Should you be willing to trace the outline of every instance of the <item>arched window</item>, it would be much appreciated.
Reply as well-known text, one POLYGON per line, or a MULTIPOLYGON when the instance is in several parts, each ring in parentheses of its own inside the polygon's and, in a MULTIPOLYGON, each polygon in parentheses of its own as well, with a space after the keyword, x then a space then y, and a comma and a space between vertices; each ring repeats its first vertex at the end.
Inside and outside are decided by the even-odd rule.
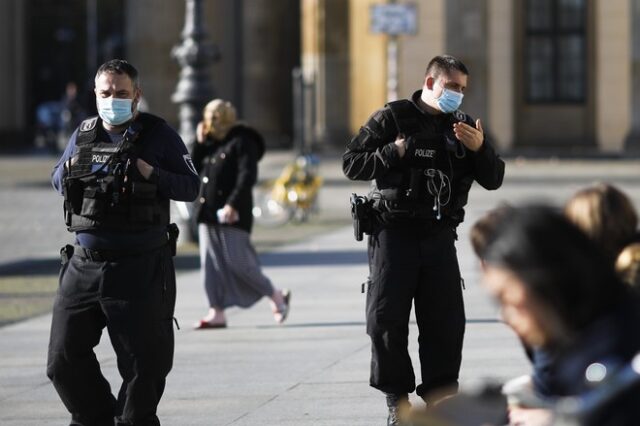
POLYGON ((587 65, 586 24, 586 0, 527 0, 524 13, 525 25, 524 71, 526 101, 530 103, 577 103, 584 102, 586 98, 587 65))

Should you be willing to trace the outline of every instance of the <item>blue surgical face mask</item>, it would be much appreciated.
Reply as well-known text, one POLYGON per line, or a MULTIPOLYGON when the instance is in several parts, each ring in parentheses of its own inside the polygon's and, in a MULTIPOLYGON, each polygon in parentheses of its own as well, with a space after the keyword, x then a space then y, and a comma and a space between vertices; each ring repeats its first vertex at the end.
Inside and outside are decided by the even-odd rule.
POLYGON ((97 105, 98 113, 102 120, 108 124, 114 126, 120 125, 130 120, 133 116, 132 99, 125 99, 109 97, 110 98, 103 98, 97 97, 97 105))
POLYGON ((442 112, 446 113, 450 113, 455 111, 461 106, 462 100, 464 96, 462 93, 451 90, 443 87, 443 91, 439 98, 437 98, 437 102, 438 106, 442 112))

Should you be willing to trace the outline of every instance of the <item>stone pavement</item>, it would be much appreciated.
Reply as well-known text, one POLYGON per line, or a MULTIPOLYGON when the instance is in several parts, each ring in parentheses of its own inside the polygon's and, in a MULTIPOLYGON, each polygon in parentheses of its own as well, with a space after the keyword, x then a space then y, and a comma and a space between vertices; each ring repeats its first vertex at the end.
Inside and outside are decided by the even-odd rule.
MULTIPOLYGON (((176 352, 173 370, 168 378, 167 389, 159 407, 159 414, 164 426, 204 425, 384 425, 386 415, 383 396, 368 386, 369 344, 364 325, 364 296, 360 294, 360 284, 367 276, 365 245, 353 240, 351 227, 343 227, 297 244, 288 244, 261 255, 265 271, 277 286, 293 289, 291 316, 283 326, 275 326, 265 299, 249 310, 233 309, 228 312, 229 329, 196 331, 190 325, 206 312, 206 302, 197 271, 181 273, 178 277, 177 317, 182 328, 176 332, 176 352)), ((466 281, 465 300, 468 319, 461 376, 461 387, 475 387, 486 379, 503 380, 529 371, 523 354, 512 332, 497 320, 497 308, 478 284, 478 267, 468 243, 468 228, 476 218, 501 200, 515 202, 543 198, 558 205, 578 188, 597 180, 607 180, 626 190, 640 207, 640 164, 636 161, 529 161, 509 160, 507 180, 501 190, 489 193, 475 186, 470 196, 467 220, 459 229, 460 240, 458 246, 462 272, 466 281)), ((43 316, 0 328, 0 424, 10 426, 61 425, 68 421, 67 413, 45 375, 45 364, 50 315, 43 316)), ((339 161, 328 156, 321 165, 325 183, 320 207, 340 217, 347 214, 346 201, 351 190, 366 191, 366 184, 352 184, 341 177, 339 161)), ((105 374, 116 390, 119 382, 114 355, 105 336, 97 351, 105 374)), ((409 349, 415 361, 417 355, 417 330, 412 324, 409 349)), ((54 207, 41 207, 46 215, 54 207)), ((5 198, 1 200, 3 213, 7 206, 5 198)))

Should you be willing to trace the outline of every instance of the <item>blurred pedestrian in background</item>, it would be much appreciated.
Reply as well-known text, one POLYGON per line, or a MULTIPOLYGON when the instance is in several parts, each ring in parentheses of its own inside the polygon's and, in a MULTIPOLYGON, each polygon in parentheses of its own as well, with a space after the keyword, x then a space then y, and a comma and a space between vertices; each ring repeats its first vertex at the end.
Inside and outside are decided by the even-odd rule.
POLYGON ((194 325, 196 329, 221 328, 228 326, 224 310, 234 306, 248 308, 265 296, 270 298, 275 321, 282 324, 289 314, 291 292, 274 287, 269 279, 262 273, 258 258, 250 239, 253 223, 253 199, 252 190, 257 180, 258 162, 264 154, 265 148, 263 137, 254 129, 238 122, 236 111, 231 103, 220 99, 214 99, 206 105, 203 112, 203 119, 198 125, 192 154, 195 165, 201 177, 200 195, 195 204, 194 217, 198 224, 202 278, 209 303, 209 313, 194 325))
POLYGON ((60 131, 58 135, 58 145, 57 147, 60 152, 63 152, 69 139, 74 131, 78 126, 87 116, 86 112, 78 98, 78 88, 76 82, 67 82, 65 89, 65 93, 60 101, 61 107, 61 122, 60 131))
POLYGON ((569 199, 565 205, 564 210, 566 217, 588 235, 604 253, 608 260, 613 263, 623 248, 637 238, 638 215, 629 197, 619 189, 609 184, 600 183, 580 190, 569 199))
POLYGON ((637 211, 626 193, 612 185, 604 183, 600 183, 580 190, 568 200, 564 209, 565 215, 579 227, 603 249, 608 259, 614 262, 616 271, 622 280, 635 288, 639 288, 640 274, 640 234, 637 229, 638 223, 638 216, 637 211))

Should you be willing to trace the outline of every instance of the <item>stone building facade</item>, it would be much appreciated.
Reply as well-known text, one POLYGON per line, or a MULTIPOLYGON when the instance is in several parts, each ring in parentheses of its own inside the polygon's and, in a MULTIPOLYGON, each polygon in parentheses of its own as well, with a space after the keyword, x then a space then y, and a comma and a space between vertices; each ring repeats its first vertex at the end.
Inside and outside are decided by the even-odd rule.
MULTIPOLYGON (((415 5, 418 26, 415 34, 398 36, 398 94, 405 98, 422 85, 427 60, 442 51, 459 57, 471 68, 470 86, 463 105, 465 111, 484 120, 485 127, 502 151, 623 154, 637 148, 640 138, 640 0, 395 0, 415 5)), ((370 31, 370 6, 392 0, 202 0, 208 38, 219 46, 222 59, 209 70, 216 94, 237 104, 241 117, 265 133, 271 147, 292 146, 293 130, 292 70, 300 65, 306 86, 312 89, 311 108, 306 108, 315 145, 343 145, 370 113, 387 101, 387 36, 370 31)), ((61 95, 67 76, 89 87, 92 77, 90 46, 84 37, 91 25, 87 11, 91 3, 96 9, 96 64, 110 54, 122 54, 140 69, 145 97, 150 109, 177 125, 178 107, 169 100, 176 87, 179 68, 168 52, 179 42, 184 23, 185 1, 169 0, 69 0, 63 14, 55 0, 5 0, 0 5, 0 88, 4 101, 0 105, 0 147, 32 144, 35 109, 38 104, 61 95), (37 25, 33 15, 50 14, 50 26, 37 25)))

